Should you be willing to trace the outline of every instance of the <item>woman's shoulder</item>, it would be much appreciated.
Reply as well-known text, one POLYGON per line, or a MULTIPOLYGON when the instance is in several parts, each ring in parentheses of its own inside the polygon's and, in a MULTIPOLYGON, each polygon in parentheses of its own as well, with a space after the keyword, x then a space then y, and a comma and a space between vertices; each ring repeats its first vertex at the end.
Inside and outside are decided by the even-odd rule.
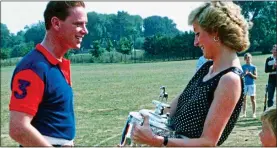
POLYGON ((243 72, 238 68, 233 68, 232 70, 227 72, 223 75, 222 76, 219 81, 219 86, 224 86, 228 87, 229 90, 234 90, 240 87, 242 83, 243 78, 242 77, 243 72))
POLYGON ((241 71, 232 71, 228 72, 221 77, 220 82, 221 80, 224 84, 227 83, 225 84, 231 83, 240 82, 240 74, 239 76, 240 72, 241 71))

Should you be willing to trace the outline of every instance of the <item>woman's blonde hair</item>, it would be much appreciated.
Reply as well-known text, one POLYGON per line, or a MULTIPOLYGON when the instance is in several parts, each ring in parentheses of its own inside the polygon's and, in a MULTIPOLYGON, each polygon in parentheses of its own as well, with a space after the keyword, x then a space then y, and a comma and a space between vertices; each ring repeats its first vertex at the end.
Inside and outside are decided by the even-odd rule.
POLYGON ((277 124, 277 119, 276 106, 274 106, 272 107, 267 110, 261 115, 261 119, 262 121, 266 121, 270 124, 271 128, 272 129, 274 133, 276 138, 277 138, 277 126, 276 128, 277 124))
POLYGON ((241 8, 237 5, 232 2, 228 2, 212 1, 214 2, 209 2, 202 5, 192 11, 189 16, 188 21, 189 25, 192 25, 196 20, 201 28, 202 28, 209 33, 213 33, 217 32, 220 40, 223 44, 232 49, 238 52, 244 51, 248 49, 250 45, 249 38, 249 33, 248 31, 250 27, 249 23, 245 19, 241 13, 241 8))

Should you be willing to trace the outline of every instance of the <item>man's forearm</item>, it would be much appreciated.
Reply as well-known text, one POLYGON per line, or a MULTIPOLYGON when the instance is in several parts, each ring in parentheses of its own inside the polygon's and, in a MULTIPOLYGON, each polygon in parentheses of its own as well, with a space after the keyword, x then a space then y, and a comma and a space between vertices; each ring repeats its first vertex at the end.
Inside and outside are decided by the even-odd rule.
POLYGON ((15 131, 16 130, 12 130, 10 134, 12 138, 23 146, 45 146, 49 147, 53 146, 41 135, 41 133, 31 125, 27 125, 24 127, 19 128, 15 131))
POLYGON ((257 79, 257 75, 252 73, 248 73, 253 79, 257 79))

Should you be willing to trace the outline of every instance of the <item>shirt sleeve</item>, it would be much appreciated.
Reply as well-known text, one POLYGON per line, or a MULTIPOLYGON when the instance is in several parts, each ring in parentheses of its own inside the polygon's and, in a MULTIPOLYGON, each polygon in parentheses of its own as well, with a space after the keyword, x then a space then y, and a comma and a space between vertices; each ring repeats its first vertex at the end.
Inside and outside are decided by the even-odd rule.
POLYGON ((35 115, 38 109, 38 106, 42 100, 44 89, 44 83, 41 79, 36 73, 31 70, 23 70, 16 74, 12 80, 11 97, 9 106, 9 110, 10 110, 27 113, 33 116, 35 115))

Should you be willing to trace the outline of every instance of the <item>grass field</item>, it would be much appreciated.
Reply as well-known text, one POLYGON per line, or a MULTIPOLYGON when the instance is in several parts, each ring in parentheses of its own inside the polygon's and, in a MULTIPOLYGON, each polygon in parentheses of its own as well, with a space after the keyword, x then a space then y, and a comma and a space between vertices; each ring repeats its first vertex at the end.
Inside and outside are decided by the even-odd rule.
MULTIPOLYGON (((196 60, 188 60, 186 61, 150 63, 128 64, 72 64, 72 71, 73 85, 75 100, 75 107, 77 130, 75 142, 75 146, 115 146, 119 143, 122 129, 130 111, 138 111, 139 109, 146 108, 150 109, 154 107, 151 102, 153 99, 157 99, 160 92, 159 87, 162 85, 166 86, 170 101, 183 90, 190 79, 193 75, 195 70, 196 60)), ((248 98, 248 103, 247 112, 248 118, 240 118, 235 128, 229 137, 222 146, 261 146, 259 141, 258 134, 261 129, 261 123, 259 119, 263 109, 264 91, 265 85, 267 81, 267 74, 264 73, 264 64, 265 60, 268 55, 253 56, 253 64, 257 66, 259 78, 256 80, 257 90, 257 119, 251 119, 252 113, 251 109, 250 98, 248 98)), ((10 95, 10 80, 14 67, 3 67, 1 70, 1 146, 18 146, 18 144, 11 139, 8 134, 9 122, 9 114, 8 107, 10 95)), ((241 58, 241 63, 244 64, 244 62, 241 58)))

